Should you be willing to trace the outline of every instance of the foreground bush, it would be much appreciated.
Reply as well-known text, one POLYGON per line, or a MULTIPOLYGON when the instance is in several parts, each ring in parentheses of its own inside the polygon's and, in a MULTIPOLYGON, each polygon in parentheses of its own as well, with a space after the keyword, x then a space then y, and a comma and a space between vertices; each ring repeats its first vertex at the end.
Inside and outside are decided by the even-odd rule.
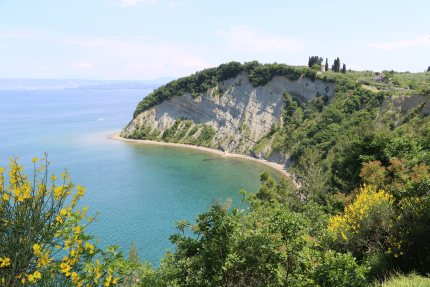
POLYGON ((0 168, 0 277, 2 286, 25 286, 29 285, 44 286, 111 286, 119 282, 118 269, 114 267, 120 262, 122 257, 121 253, 116 252, 117 246, 108 247, 107 253, 96 247, 98 242, 93 236, 84 233, 86 227, 96 220, 90 216, 84 223, 87 207, 77 211, 73 210, 85 192, 85 188, 78 185, 76 189, 74 185, 70 180, 67 168, 59 181, 55 175, 48 177, 48 168, 49 162, 45 159, 39 160, 45 164, 36 165, 38 160, 34 157, 34 175, 28 177, 16 160, 11 160, 9 171, 9 184, 5 186, 4 168, 0 168))
POLYGON ((346 207, 343 214, 330 218, 328 226, 328 229, 334 231, 337 235, 337 242, 343 249, 363 256, 376 253, 379 249, 385 249, 390 238, 390 231, 392 227, 392 220, 394 216, 393 199, 391 195, 382 190, 378 191, 373 187, 365 185, 360 191, 354 202, 346 207))
POLYGON ((403 272, 417 271, 423 274, 430 272, 430 228, 430 204, 428 196, 418 197, 405 197, 396 203, 392 195, 382 190, 377 191, 374 186, 364 185, 354 202, 345 208, 344 213, 330 218, 328 228, 336 233, 335 249, 344 252, 351 252, 361 260, 366 261, 372 268, 372 273, 379 277, 383 276, 391 270, 399 270, 403 272))
MULTIPOLYGON (((251 208, 246 212, 235 207, 228 213, 229 203, 217 201, 211 206, 210 210, 197 216, 195 226, 184 220, 175 223, 180 233, 171 236, 171 242, 176 245, 176 253, 167 252, 158 269, 142 263, 137 270, 139 276, 138 286, 367 286, 367 279, 368 268, 359 265, 350 253, 339 253, 329 248, 329 243, 333 241, 332 231, 324 230, 317 236, 311 236, 312 227, 311 220, 303 214, 291 212, 287 206, 275 201, 270 205, 268 200, 264 205, 256 203, 259 197, 242 191, 245 200, 250 200, 251 208), (187 229, 191 229, 193 236, 186 236, 187 229)), ((278 186, 266 171, 261 174, 262 187, 259 192, 271 186, 278 186)))

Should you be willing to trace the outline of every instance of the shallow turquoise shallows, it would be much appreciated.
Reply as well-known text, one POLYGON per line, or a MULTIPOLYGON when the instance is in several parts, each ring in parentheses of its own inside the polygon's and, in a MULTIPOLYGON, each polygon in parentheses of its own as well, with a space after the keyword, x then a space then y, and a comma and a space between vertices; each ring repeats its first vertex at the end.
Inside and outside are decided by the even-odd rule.
POLYGON ((257 163, 240 159, 224 158, 210 153, 182 148, 138 144, 108 139, 108 135, 118 132, 128 123, 137 104, 150 91, 93 91, 89 92, 61 90, 0 90, 0 166, 9 167, 9 157, 20 156, 19 163, 25 164, 24 172, 32 172, 31 158, 36 157, 42 158, 45 151, 49 153, 50 166, 49 171, 58 175, 67 167, 75 184, 85 185, 87 192, 78 206, 88 206, 88 215, 93 215, 96 211, 100 211, 99 220, 87 230, 99 237, 101 246, 117 244, 127 254, 131 241, 135 243, 142 259, 157 265, 165 250, 174 248, 168 239, 170 235, 176 233, 173 224, 175 220, 184 219, 191 221, 202 211, 206 211, 211 200, 218 198, 233 198, 233 206, 245 207, 238 192, 242 188, 249 192, 255 192, 259 186, 259 175, 262 171, 267 170, 279 177, 275 171, 257 163))

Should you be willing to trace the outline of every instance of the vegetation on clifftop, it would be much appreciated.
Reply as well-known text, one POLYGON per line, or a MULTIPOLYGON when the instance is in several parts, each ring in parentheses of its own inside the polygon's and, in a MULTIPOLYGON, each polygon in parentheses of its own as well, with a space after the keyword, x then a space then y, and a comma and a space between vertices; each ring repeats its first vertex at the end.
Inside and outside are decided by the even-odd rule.
POLYGON ((275 76, 284 76, 291 80, 297 80, 303 74, 310 78, 315 79, 316 71, 312 69, 290 66, 283 64, 262 64, 256 61, 242 64, 238 62, 231 62, 227 64, 221 64, 219 67, 206 69, 198 72, 190 76, 181 78, 173 81, 155 90, 141 101, 138 105, 134 113, 134 118, 145 110, 155 105, 159 104, 175 95, 183 95, 188 92, 196 97, 201 93, 206 93, 208 89, 216 87, 220 82, 236 76, 243 71, 247 71, 249 79, 253 86, 262 86, 266 84, 275 76))

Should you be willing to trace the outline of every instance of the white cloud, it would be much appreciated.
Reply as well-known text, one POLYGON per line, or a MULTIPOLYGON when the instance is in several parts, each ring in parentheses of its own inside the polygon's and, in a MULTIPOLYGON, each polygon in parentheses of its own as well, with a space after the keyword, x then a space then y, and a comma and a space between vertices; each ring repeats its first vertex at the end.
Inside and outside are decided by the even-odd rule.
POLYGON ((172 65, 173 64, 174 66, 178 66, 195 67, 199 67, 206 68, 211 66, 211 65, 201 60, 197 59, 181 59, 179 60, 173 61, 172 65))
POLYGON ((304 40, 292 38, 284 37, 272 34, 267 34, 263 33, 256 29, 246 26, 230 26, 228 31, 217 31, 214 33, 224 36, 230 44, 230 47, 235 50, 249 51, 253 52, 257 51, 280 50, 278 51, 296 50, 300 50, 305 44, 304 40))
POLYGON ((194 73, 196 70, 212 66, 204 60, 207 56, 205 47, 194 45, 181 44, 165 42, 156 42, 151 39, 145 41, 145 38, 138 38, 134 37, 126 40, 118 37, 94 37, 92 38, 70 38, 64 43, 79 48, 81 54, 91 59, 93 64, 97 65, 98 70, 105 69, 104 72, 109 73, 116 73, 120 71, 128 72, 121 75, 138 78, 143 75, 147 78, 152 77, 152 71, 158 76, 182 76, 183 74, 194 73))
POLYGON ((417 46, 422 46, 429 47, 430 49, 430 34, 428 34, 411 40, 403 41, 388 43, 375 43, 364 45, 366 46, 379 49, 386 50, 395 50, 401 48, 407 48, 417 46))
POLYGON ((94 65, 90 63, 83 62, 81 63, 77 63, 68 65, 71 67, 78 68, 94 68, 94 65))
POLYGON ((40 37, 40 33, 32 33, 25 31, 21 31, 23 32, 0 32, 0 37, 3 38, 9 38, 26 39, 36 38, 40 37))
POLYGON ((163 69, 165 63, 153 64, 140 64, 136 63, 138 64, 130 64, 122 68, 121 71, 134 71, 138 70, 145 71, 158 70, 163 69))
POLYGON ((174 2, 176 3, 170 3, 170 7, 174 7, 172 8, 177 7, 181 4, 178 2, 174 2))
POLYGON ((118 2, 112 2, 111 5, 116 6, 120 6, 124 7, 129 6, 139 6, 139 4, 154 4, 158 1, 156 0, 121 0, 118 2))
POLYGON ((155 40, 158 38, 154 37, 150 37, 136 36, 132 36, 131 38, 136 40, 140 40, 144 41, 149 40, 155 40))

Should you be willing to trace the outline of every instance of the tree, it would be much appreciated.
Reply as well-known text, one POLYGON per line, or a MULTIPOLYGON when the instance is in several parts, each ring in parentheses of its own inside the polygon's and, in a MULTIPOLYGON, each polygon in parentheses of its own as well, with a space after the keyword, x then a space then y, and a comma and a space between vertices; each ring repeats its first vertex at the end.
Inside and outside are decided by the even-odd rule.
POLYGON ((315 56, 311 56, 313 57, 309 57, 308 66, 310 68, 312 68, 314 64, 321 65, 323 62, 323 58, 321 57, 315 56))
POLYGON ((345 63, 343 64, 342 73, 345 74, 346 72, 346 67, 345 63))
POLYGON ((186 222, 176 225, 180 232, 170 237, 171 243, 176 244, 175 263, 177 272, 175 276, 182 283, 178 286, 297 286, 301 283, 306 286, 314 285, 310 277, 313 264, 312 257, 316 244, 308 237, 309 221, 303 215, 291 212, 284 206, 279 204, 278 208, 265 210, 265 216, 261 216, 258 212, 245 213, 237 208, 228 213, 224 203, 217 201, 208 212, 196 216, 196 223, 192 228, 194 236, 190 237, 184 236, 184 230, 189 228, 190 224, 186 222))
POLYGON ((326 65, 325 63, 326 71, 328 71, 329 70, 328 59, 327 57, 326 59, 326 65))
POLYGON ((332 66, 332 70, 335 72, 339 73, 340 71, 340 61, 339 56, 338 58, 334 60, 334 64, 332 66))
POLYGON ((427 72, 430 72, 430 65, 427 70, 427 72))

